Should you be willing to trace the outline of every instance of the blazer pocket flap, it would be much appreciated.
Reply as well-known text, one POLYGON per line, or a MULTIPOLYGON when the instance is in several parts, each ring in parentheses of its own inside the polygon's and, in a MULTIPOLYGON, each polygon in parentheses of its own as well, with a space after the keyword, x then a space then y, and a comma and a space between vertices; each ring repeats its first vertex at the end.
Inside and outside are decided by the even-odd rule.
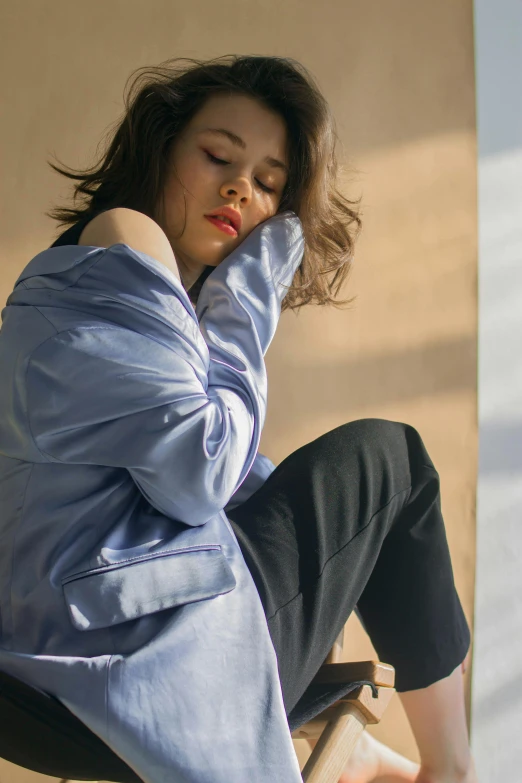
POLYGON ((236 586, 236 579, 219 545, 198 549, 164 552, 102 567, 70 576, 62 582, 65 598, 73 625, 81 631, 100 629, 139 618, 162 610, 205 599, 229 592, 236 586))

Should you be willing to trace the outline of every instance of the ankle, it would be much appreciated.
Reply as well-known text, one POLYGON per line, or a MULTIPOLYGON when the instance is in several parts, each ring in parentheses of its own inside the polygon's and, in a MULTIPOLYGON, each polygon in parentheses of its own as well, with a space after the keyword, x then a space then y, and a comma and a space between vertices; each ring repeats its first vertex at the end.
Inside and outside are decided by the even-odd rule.
POLYGON ((422 764, 417 778, 415 783, 476 783, 476 776, 474 763, 470 753, 468 758, 452 765, 447 765, 444 769, 431 767, 422 764))

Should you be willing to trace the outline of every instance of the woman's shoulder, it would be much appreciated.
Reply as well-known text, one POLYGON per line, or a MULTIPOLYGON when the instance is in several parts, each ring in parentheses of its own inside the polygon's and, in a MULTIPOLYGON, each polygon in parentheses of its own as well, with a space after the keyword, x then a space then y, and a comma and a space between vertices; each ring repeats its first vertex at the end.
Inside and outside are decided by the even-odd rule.
POLYGON ((53 248, 59 244, 75 244, 84 246, 109 247, 115 244, 124 244, 157 260, 166 266, 180 279, 177 263, 170 243, 163 229, 151 218, 139 211, 122 207, 116 207, 84 218, 69 229, 54 243, 53 248))
POLYGON ((128 244, 125 239, 148 238, 153 241, 159 237, 168 242, 167 237, 156 221, 140 211, 124 207, 116 207, 94 215, 86 222, 78 241, 79 245, 91 245, 93 239, 104 242, 109 246, 120 241, 128 244))

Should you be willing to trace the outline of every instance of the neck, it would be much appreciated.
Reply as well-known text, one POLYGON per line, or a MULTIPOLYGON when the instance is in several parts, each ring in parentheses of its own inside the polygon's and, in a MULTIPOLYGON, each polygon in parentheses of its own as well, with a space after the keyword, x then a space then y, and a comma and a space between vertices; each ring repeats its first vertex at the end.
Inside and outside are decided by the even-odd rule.
POLYGON ((180 254, 176 254, 176 260, 180 274, 182 283, 187 293, 194 285, 206 268, 204 264, 196 264, 192 263, 190 266, 186 264, 180 256, 180 254))
POLYGON ((205 281, 215 268, 214 266, 205 266, 203 271, 195 281, 190 287, 191 288, 186 290, 193 305, 195 307, 202 287, 205 281))

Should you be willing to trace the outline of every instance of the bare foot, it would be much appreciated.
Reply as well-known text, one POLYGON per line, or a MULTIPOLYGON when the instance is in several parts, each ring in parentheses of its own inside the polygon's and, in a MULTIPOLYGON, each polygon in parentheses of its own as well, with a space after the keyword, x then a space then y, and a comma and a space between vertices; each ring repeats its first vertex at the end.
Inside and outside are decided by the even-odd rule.
POLYGON ((351 755, 347 765, 338 783, 415 783, 420 769, 419 765, 407 759, 387 746, 380 742, 364 731, 361 736, 351 755))

